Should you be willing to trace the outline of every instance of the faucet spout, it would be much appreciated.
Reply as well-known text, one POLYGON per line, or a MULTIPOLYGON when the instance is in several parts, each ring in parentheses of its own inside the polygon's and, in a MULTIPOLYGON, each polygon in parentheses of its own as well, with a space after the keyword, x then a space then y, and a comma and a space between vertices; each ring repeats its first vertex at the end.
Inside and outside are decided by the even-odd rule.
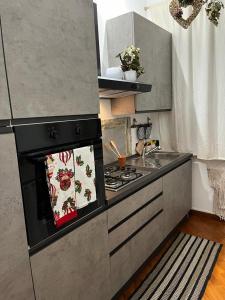
POLYGON ((150 153, 154 152, 158 150, 161 150, 161 147, 159 146, 155 146, 155 147, 147 151, 146 148, 148 147, 144 147, 142 155, 143 160, 149 153, 150 153))

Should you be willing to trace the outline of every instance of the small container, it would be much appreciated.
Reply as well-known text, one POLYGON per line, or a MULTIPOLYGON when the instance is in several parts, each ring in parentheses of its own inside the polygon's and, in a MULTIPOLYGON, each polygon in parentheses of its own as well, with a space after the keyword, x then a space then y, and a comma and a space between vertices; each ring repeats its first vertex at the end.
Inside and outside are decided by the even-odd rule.
POLYGON ((108 78, 112 78, 122 80, 123 78, 123 72, 121 68, 122 67, 110 67, 112 68, 107 68, 105 74, 106 77, 108 78))
POLYGON ((136 82, 137 80, 137 72, 134 70, 128 70, 130 71, 126 71, 124 72, 125 80, 133 82, 136 82))
POLYGON ((118 161, 120 169, 123 169, 125 167, 126 163, 126 156, 120 156, 122 157, 118 157, 118 161))

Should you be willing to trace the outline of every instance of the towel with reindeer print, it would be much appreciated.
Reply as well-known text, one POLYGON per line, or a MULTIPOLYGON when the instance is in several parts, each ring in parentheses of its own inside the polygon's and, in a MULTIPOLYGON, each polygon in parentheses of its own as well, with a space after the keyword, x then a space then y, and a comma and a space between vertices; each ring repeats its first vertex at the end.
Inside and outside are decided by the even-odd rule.
POLYGON ((56 227, 59 227, 70 221, 78 216, 77 209, 80 209, 97 200, 95 182, 95 162, 93 145, 48 155, 46 158, 46 168, 47 180, 52 210, 53 210, 54 220, 56 227))
POLYGON ((46 167, 47 180, 52 210, 53 210, 54 220, 56 227, 59 227, 77 217, 76 203, 75 192, 75 182, 74 175, 75 177, 74 165, 73 150, 48 155, 46 158, 46 167))

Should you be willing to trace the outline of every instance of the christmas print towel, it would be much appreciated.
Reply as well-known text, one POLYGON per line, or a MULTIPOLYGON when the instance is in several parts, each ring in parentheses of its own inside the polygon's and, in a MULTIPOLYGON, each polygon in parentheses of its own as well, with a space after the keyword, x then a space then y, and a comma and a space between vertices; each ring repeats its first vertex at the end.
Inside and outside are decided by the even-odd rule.
POLYGON ((93 146, 88 146, 79 148, 73 150, 74 155, 75 169, 75 182, 76 200, 76 204, 78 209, 79 209, 88 205, 88 204, 97 200, 96 198, 95 175, 95 166, 94 151, 93 146))
POLYGON ((74 167, 73 150, 52 154, 47 156, 46 165, 48 170, 46 170, 51 204, 54 216, 54 219, 56 227, 59 227, 68 222, 77 216, 75 197, 74 171, 74 167))

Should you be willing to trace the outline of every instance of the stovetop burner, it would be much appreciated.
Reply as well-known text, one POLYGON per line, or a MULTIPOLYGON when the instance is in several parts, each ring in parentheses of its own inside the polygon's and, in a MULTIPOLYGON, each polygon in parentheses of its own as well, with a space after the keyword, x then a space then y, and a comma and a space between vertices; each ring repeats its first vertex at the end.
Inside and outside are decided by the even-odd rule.
POLYGON ((120 190, 120 189, 134 181, 143 176, 142 172, 137 172, 136 168, 128 165, 121 169, 117 166, 113 165, 114 166, 108 166, 106 167, 104 172, 105 176, 105 187, 107 190, 116 191, 120 190))
POLYGON ((137 178, 137 174, 134 172, 124 171, 126 172, 121 173, 120 178, 123 180, 133 180, 137 178))

